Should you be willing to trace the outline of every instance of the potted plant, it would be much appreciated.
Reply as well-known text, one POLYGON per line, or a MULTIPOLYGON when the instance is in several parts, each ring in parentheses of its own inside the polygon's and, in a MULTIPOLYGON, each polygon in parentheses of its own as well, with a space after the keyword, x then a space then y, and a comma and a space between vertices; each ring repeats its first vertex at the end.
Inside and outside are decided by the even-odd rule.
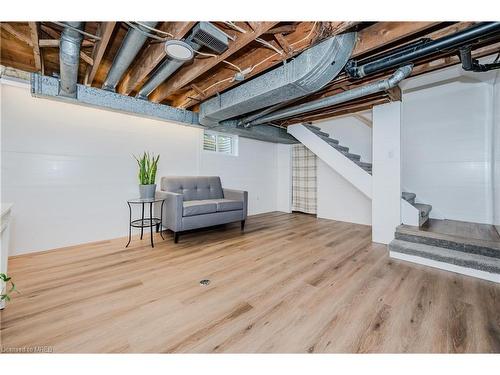
POLYGON ((140 158, 134 156, 138 164, 139 168, 138 176, 140 185, 139 186, 140 194, 140 198, 145 199, 151 199, 155 197, 156 186, 155 182, 156 178, 157 167, 160 155, 156 156, 145 152, 140 158))
POLYGON ((16 292, 16 287, 9 276, 3 273, 0 273, 0 309, 4 308, 6 302, 10 301, 11 297, 10 296, 15 290, 16 292))

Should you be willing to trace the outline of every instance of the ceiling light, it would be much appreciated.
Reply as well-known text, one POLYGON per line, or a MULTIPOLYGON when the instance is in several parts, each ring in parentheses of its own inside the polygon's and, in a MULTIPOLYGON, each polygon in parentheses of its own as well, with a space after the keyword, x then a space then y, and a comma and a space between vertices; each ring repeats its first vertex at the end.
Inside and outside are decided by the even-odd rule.
POLYGON ((170 40, 165 42, 165 51, 168 56, 172 59, 182 61, 187 61, 192 59, 194 55, 193 48, 187 43, 183 41, 179 40, 170 40))

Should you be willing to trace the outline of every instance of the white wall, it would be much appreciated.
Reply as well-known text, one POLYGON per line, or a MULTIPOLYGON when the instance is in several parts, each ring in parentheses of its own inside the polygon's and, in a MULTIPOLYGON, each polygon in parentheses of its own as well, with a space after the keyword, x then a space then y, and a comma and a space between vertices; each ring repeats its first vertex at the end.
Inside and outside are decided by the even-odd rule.
MULTIPOLYGON (((371 224, 372 211, 371 200, 344 178, 325 163, 318 159, 317 174, 317 216, 322 218, 369 225, 371 224)), ((329 133, 332 138, 338 139, 341 145, 346 146, 350 148, 350 152, 361 155, 361 161, 371 162, 372 158, 372 129, 368 126, 352 116, 328 120, 316 123, 313 125, 320 127, 324 132, 329 133)), ((371 113, 367 115, 371 118, 371 113)))
POLYGON ((276 149, 277 155, 277 186, 276 190, 277 210, 290 213, 292 205, 292 145, 282 144, 278 144, 276 149))
POLYGON ((320 159, 318 157, 317 170, 317 217, 322 218, 360 224, 371 225, 371 199, 365 196, 362 192, 357 189, 348 181, 320 159))
POLYGON ((446 218, 450 219, 483 223, 492 223, 491 166, 491 126, 490 89, 486 83, 452 82, 428 88, 403 94, 402 141, 402 185, 407 189, 417 194, 417 199, 430 204, 446 218))
POLYGON ((210 154, 201 150, 201 129, 61 102, 32 98, 28 87, 22 88, 2 84, 1 121, 2 170, 1 201, 14 203, 10 255, 24 253, 125 236, 128 232, 128 210, 125 199, 137 196, 136 164, 131 155, 141 153, 146 150, 161 154, 158 176, 169 175, 220 175, 225 187, 249 190, 249 215, 278 209, 277 172, 279 153, 275 144, 239 138, 239 157, 210 154))
POLYGON ((493 205, 494 223, 499 231, 500 233, 500 71, 498 71, 495 80, 493 83, 493 94, 492 92, 493 100, 492 99, 493 111, 493 150, 492 154, 493 158, 492 168, 493 174, 493 205))
POLYGON ((401 110, 402 102, 392 102, 387 104, 380 105, 373 107, 373 167, 372 190, 372 241, 387 244, 393 240, 395 229, 401 222, 401 110))

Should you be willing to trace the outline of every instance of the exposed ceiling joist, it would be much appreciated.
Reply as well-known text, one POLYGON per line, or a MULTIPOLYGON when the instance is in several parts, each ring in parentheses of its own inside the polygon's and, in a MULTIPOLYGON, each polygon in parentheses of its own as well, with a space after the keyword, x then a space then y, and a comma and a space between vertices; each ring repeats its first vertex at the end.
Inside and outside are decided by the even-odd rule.
POLYGON ((84 80, 84 85, 91 85, 94 79, 103 57, 116 24, 116 22, 102 22, 99 26, 98 33, 101 39, 95 43, 92 53, 93 64, 88 66, 86 72, 84 80))
POLYGON ((170 95, 174 93, 181 88, 187 86, 197 78, 209 70, 228 58, 235 53, 257 38, 263 33, 277 24, 279 22, 259 22, 254 31, 243 23, 237 26, 246 29, 246 33, 238 34, 236 40, 230 41, 228 49, 223 53, 214 57, 205 57, 195 59, 193 63, 188 66, 182 68, 172 77, 159 86, 150 96, 150 100, 154 102, 160 102, 170 95))
POLYGON ((31 38, 22 33, 18 31, 13 27, 9 24, 5 22, 0 22, 0 25, 2 29, 14 36, 19 40, 22 41, 27 44, 31 47, 33 47, 33 43, 31 38))
POLYGON ((42 73, 43 75, 43 63, 42 59, 39 45, 39 41, 38 24, 35 22, 29 22, 30 35, 32 44, 34 59, 35 67, 37 71, 42 73))
MULTIPOLYGON (((117 87, 117 92, 124 95, 129 95, 153 70, 165 57, 166 55, 165 49, 163 43, 153 43, 148 45, 142 55, 138 57, 132 68, 127 72, 117 87)), ((181 39, 189 32, 196 22, 168 22, 161 25, 159 29, 173 35, 173 39, 181 39)))
POLYGON ((388 96, 391 101, 401 101, 402 97, 402 94, 401 90, 399 86, 394 86, 396 87, 391 88, 388 90, 386 90, 386 92, 388 96))
MULTIPOLYGON (((60 40, 61 39, 39 39, 39 47, 42 48, 59 48, 60 40)), ((90 47, 95 46, 93 42, 89 40, 85 40, 83 41, 82 42, 82 47, 90 47)))
POLYGON ((271 35, 278 34, 288 34, 295 31, 297 29, 298 23, 293 23, 293 24, 278 26, 268 30, 263 34, 273 34, 271 35))
POLYGON ((364 124, 371 128, 373 125, 372 120, 358 113, 354 113, 353 116, 354 117, 364 124))
MULTIPOLYGON (((321 40, 345 31, 357 23, 355 22, 302 22, 297 27, 295 31, 285 36, 287 42, 293 49, 293 55, 296 55, 321 40)), ((263 71, 268 69, 283 61, 287 56, 283 56, 270 49, 260 47, 253 50, 251 54, 240 56, 229 61, 242 69, 253 68, 246 76, 247 79, 258 74, 263 71)), ((227 89, 237 83, 232 80, 234 72, 227 69, 216 70, 213 75, 204 80, 204 82, 196 82, 208 98, 219 92, 227 89)), ((187 108, 193 105, 197 104, 199 95, 194 90, 187 90, 175 98, 173 105, 182 108, 187 108)))
POLYGON ((361 55, 379 48, 389 43, 393 43, 412 35, 426 30, 438 24, 440 22, 379 22, 370 26, 359 32, 358 37, 358 41, 352 55, 354 57, 361 55))

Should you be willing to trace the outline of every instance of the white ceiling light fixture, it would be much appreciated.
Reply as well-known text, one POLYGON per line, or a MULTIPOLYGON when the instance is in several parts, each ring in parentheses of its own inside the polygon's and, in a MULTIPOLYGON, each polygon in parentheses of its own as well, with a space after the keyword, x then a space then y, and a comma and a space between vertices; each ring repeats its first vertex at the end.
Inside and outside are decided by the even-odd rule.
POLYGON ((175 60, 182 61, 188 61, 192 59, 194 55, 193 48, 187 43, 183 41, 179 40, 170 40, 165 42, 165 51, 168 57, 175 60))

